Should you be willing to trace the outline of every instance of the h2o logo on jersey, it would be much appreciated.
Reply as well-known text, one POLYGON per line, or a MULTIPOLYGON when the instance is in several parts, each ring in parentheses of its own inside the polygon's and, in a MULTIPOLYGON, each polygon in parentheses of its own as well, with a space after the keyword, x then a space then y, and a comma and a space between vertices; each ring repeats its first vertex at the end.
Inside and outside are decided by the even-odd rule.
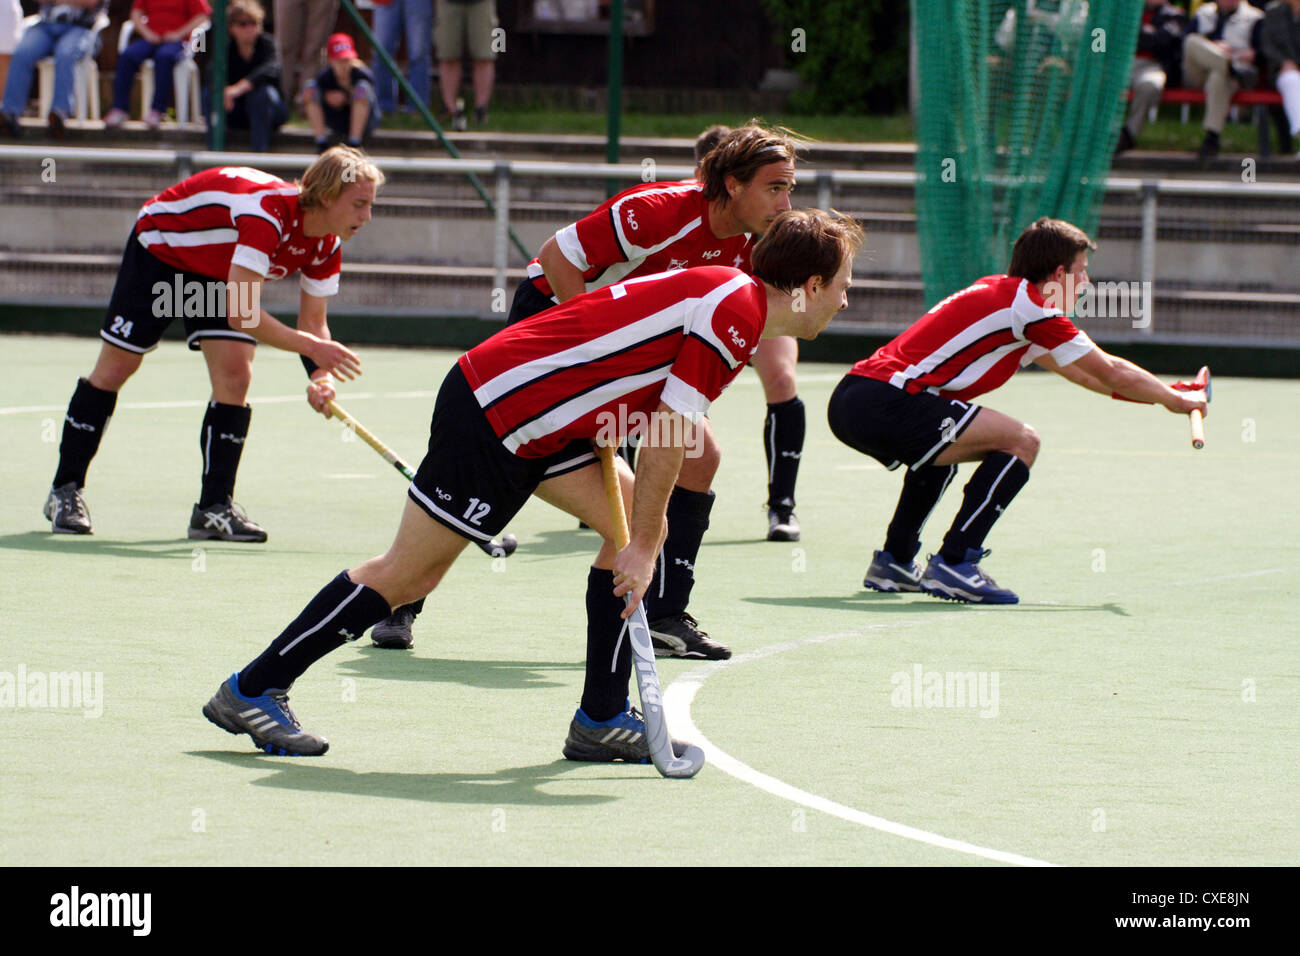
POLYGON ((636 220, 634 210, 628 208, 627 213, 627 223, 629 228, 633 230, 639 229, 639 225, 636 220))
POLYGON ((733 326, 729 326, 728 332, 734 344, 741 349, 745 348, 746 344, 745 339, 741 337, 738 331, 733 326))
POLYGON ((708 260, 715 258, 721 255, 721 249, 709 251, 701 253, 701 258, 708 260))

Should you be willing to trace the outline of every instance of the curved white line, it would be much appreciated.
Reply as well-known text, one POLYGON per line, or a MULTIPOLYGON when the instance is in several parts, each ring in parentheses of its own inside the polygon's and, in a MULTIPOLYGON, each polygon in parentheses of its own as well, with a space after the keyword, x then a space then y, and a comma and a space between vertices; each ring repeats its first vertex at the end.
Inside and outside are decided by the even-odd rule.
POLYGON ((1049 862, 1004 851, 983 847, 884 819, 807 792, 758 771, 726 753, 706 738, 693 723, 690 708, 697 692, 710 677, 726 669, 811 645, 851 637, 859 637, 870 631, 903 626, 917 626, 911 622, 878 625, 851 632, 842 632, 772 645, 733 658, 729 661, 710 663, 687 672, 667 687, 664 696, 665 711, 674 730, 703 749, 708 761, 722 771, 778 797, 859 825, 937 847, 1005 863, 1024 866, 1056 866, 1049 862))

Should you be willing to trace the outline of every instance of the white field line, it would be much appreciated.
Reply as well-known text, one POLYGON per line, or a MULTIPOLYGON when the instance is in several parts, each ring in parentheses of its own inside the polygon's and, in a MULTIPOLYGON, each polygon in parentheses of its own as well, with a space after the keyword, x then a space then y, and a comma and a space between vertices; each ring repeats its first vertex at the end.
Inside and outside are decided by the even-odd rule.
MULTIPOLYGON (((343 403, 377 398, 384 399, 425 399, 436 398, 436 391, 406 391, 385 393, 362 392, 339 395, 339 401, 343 403)), ((208 399, 152 402, 123 402, 116 408, 132 410, 158 409, 195 408, 207 407, 208 399)), ((66 412, 67 403, 59 405, 0 407, 0 415, 14 415, 53 412, 66 412)), ((297 402, 306 402, 305 392, 291 395, 267 396, 255 396, 250 398, 250 404, 277 404, 297 402)))
POLYGON ((1055 866, 1049 862, 1005 851, 980 846, 879 817, 805 791, 756 770, 723 751, 705 737, 693 723, 690 707, 696 694, 708 678, 726 669, 812 645, 852 637, 859 637, 870 631, 918 625, 909 621, 879 625, 858 630, 811 637, 799 641, 770 645, 726 661, 707 664, 686 673, 671 683, 664 693, 665 712, 676 733, 702 747, 709 763, 726 773, 775 796, 868 828, 940 848, 1004 863, 1023 866, 1055 866))

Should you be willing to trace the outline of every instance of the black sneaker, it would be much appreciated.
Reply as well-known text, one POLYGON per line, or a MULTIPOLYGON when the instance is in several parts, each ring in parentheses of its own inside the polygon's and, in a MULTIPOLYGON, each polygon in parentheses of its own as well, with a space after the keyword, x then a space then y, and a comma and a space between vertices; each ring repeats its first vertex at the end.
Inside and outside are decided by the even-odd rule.
MULTIPOLYGON (((572 761, 607 762, 621 761, 644 764, 651 762, 644 719, 638 710, 629 706, 628 710, 608 720, 599 722, 593 720, 580 708, 574 713, 562 752, 564 757, 572 761)), ((671 743, 674 756, 681 757, 690 745, 674 739, 671 743)))
POLYGON ((486 125, 488 118, 486 107, 480 106, 475 107, 475 124, 480 127, 486 125))
POLYGON ((80 490, 73 481, 57 488, 52 488, 43 509, 44 516, 52 522, 52 533, 92 535, 91 520, 80 490))
POLYGON ((48 117, 48 127, 51 134, 55 139, 63 139, 65 135, 67 118, 61 111, 56 109, 51 111, 48 117))
POLYGON ((19 121, 17 114, 0 111, 0 135, 16 138, 22 137, 24 131, 19 121))
POLYGON ((387 649, 409 649, 414 645, 412 626, 418 612, 416 604, 412 603, 397 607, 388 618, 373 627, 371 633, 372 642, 374 646, 387 649))
POLYGON ((800 540, 800 527, 793 510, 793 503, 786 499, 774 506, 770 506, 768 512, 769 526, 767 534, 767 541, 788 542, 794 542, 800 540))
POLYGON ((1134 148, 1136 144, 1134 137, 1129 132, 1126 128, 1121 128, 1114 155, 1117 156, 1134 148))
POLYGON ((328 751, 329 743, 326 738, 304 731, 290 707, 286 690, 268 689, 262 696, 250 698, 239 692, 237 674, 232 674, 201 710, 208 720, 232 734, 248 734, 257 749, 276 756, 320 756, 328 751))
POLYGON ((265 542, 268 536, 265 530, 249 518, 239 505, 229 499, 203 508, 195 504, 187 536, 192 539, 205 539, 238 542, 265 542))
POLYGON ((656 657, 674 657, 713 660, 725 660, 731 658, 731 650, 725 646, 711 640, 708 634, 700 629, 696 620, 688 613, 684 611, 677 615, 659 619, 649 624, 656 657))
POLYGON ((1206 163, 1218 156, 1220 149, 1220 138, 1218 133, 1207 131, 1198 152, 1198 160, 1202 163, 1206 163))

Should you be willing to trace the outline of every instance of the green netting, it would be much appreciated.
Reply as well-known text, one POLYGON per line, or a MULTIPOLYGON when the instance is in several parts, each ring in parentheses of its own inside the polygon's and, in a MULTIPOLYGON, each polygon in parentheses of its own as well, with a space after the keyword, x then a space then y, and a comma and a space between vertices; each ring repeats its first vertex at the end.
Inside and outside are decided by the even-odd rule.
POLYGON ((919 82, 916 116, 918 232, 927 303, 931 304, 981 276, 1005 270, 1015 236, 1037 217, 1047 215, 1069 220, 1090 233, 1095 230, 1104 184, 1123 114, 1123 99, 1134 54, 1142 3, 1131 0, 913 0, 919 82))

